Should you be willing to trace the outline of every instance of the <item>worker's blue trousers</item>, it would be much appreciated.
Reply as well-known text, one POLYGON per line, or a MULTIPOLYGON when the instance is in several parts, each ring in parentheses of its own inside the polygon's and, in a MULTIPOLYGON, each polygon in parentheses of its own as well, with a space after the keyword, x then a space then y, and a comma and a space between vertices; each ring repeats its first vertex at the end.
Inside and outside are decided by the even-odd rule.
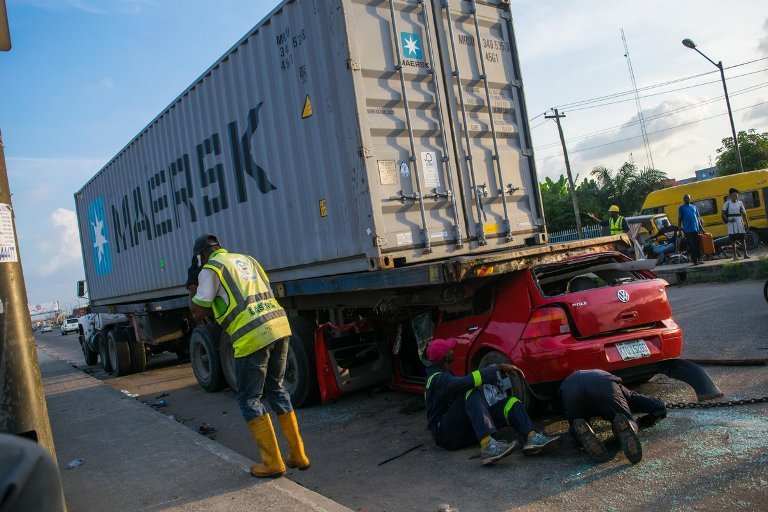
POLYGON ((494 433, 500 428, 510 426, 524 437, 535 428, 522 403, 515 398, 499 402, 489 407, 484 395, 481 389, 474 389, 462 400, 457 398, 441 418, 432 432, 433 438, 438 446, 450 450, 458 449, 475 444, 485 437, 494 433))

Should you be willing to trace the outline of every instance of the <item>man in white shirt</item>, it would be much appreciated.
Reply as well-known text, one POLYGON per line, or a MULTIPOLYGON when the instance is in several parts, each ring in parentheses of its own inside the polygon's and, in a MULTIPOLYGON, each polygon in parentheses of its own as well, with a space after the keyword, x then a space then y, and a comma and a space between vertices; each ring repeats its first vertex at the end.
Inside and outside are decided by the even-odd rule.
POLYGON ((730 188, 729 191, 730 198, 724 204, 722 211, 723 222, 726 223, 730 240, 731 240, 733 252, 733 261, 737 260, 738 256, 737 247, 737 242, 741 242, 744 252, 744 259, 750 258, 747 252, 746 233, 749 229, 749 224, 748 219, 743 202, 738 199, 739 191, 734 188, 730 188))

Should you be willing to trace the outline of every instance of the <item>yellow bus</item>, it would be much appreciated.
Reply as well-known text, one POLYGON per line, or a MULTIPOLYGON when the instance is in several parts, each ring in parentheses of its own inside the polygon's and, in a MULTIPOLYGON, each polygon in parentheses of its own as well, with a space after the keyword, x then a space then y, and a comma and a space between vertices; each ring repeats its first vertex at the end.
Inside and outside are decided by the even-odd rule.
POLYGON ((768 238, 768 168, 674 186, 652 192, 648 195, 642 207, 641 214, 654 214, 665 213, 673 224, 678 225, 678 208, 683 202, 683 196, 688 193, 691 197, 691 202, 696 205, 706 229, 716 238, 727 235, 727 227, 722 220, 721 213, 724 203, 728 198, 728 190, 733 187, 740 191, 739 198, 744 204, 750 224, 748 239, 749 246, 754 247, 759 243, 760 237, 768 238))

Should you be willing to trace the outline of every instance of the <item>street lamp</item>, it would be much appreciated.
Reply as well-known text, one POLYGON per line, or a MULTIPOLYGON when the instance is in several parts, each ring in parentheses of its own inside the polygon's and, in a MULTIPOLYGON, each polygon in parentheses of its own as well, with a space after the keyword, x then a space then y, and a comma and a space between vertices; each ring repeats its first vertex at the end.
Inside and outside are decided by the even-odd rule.
POLYGON ((734 143, 736 153, 740 172, 744 172, 740 151, 738 144, 737 136, 734 124, 733 117, 728 94, 722 61, 715 62, 697 48, 696 44, 691 39, 687 38, 681 42, 684 46, 690 49, 693 49, 718 68, 720 72, 723 85, 724 92, 734 143))

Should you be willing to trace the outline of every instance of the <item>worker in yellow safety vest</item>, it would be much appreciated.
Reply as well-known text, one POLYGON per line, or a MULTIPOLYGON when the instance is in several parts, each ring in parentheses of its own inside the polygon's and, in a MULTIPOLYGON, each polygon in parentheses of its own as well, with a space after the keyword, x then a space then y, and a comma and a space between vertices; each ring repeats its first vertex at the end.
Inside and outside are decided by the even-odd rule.
POLYGON ((213 316, 233 346, 235 375, 237 384, 236 399, 248 427, 258 446, 263 463, 252 464, 250 471, 254 477, 281 477, 288 467, 304 470, 309 468, 310 462, 306 455, 289 393, 282 387, 291 332, 286 313, 273 296, 267 276, 260 264, 251 256, 229 252, 222 248, 215 235, 205 234, 196 239, 193 249, 193 261, 188 271, 187 287, 191 301, 190 309, 196 322, 200 322, 206 317, 213 316), (269 414, 261 402, 264 395, 277 416, 280 427, 288 442, 290 449, 290 457, 283 461, 269 414))
POLYGON ((620 209, 616 204, 609 207, 609 218, 606 220, 602 220, 593 213, 589 212, 587 214, 590 218, 603 227, 608 227, 610 231, 610 235, 617 235, 629 232, 629 226, 625 218, 620 215, 620 209))

